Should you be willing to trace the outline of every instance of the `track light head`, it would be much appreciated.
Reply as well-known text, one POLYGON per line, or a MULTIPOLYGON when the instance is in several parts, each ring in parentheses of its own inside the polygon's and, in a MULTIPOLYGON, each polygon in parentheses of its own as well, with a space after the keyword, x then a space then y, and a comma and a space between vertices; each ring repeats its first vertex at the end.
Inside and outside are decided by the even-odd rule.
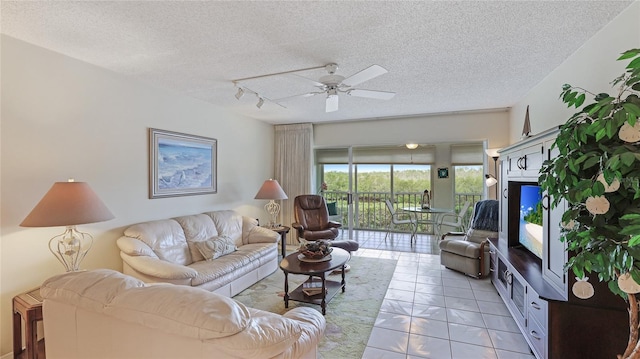
POLYGON ((240 100, 243 96, 244 94, 244 90, 242 88, 238 88, 238 90, 235 96, 236 98, 236 99, 240 100))
POLYGON ((259 98, 258 103, 256 105, 259 109, 263 106, 264 102, 264 99, 260 97, 259 98))

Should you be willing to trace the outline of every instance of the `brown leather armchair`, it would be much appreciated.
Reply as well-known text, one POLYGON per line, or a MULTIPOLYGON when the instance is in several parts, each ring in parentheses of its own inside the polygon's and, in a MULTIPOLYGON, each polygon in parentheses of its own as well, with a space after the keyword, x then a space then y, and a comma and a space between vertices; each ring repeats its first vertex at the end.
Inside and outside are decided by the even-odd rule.
POLYGON ((294 214, 296 222, 292 223, 292 227, 297 231, 298 239, 302 238, 308 241, 313 241, 322 239, 331 241, 332 246, 343 249, 349 252, 358 250, 359 246, 358 242, 350 240, 333 240, 338 236, 341 223, 330 221, 327 206, 324 197, 317 195, 300 195, 294 198, 294 214))
POLYGON ((324 197, 317 195, 299 195, 294 200, 294 212, 296 223, 292 223, 292 227, 296 229, 299 237, 309 241, 324 239, 327 240, 333 240, 338 236, 341 223, 330 221, 327 206, 324 197))

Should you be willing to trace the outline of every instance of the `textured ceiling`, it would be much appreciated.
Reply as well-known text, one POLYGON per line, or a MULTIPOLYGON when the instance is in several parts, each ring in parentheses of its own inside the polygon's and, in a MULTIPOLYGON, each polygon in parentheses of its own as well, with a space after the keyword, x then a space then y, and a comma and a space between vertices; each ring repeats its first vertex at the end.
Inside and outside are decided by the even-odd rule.
MULTIPOLYGON (((632 1, 537 1, 315 2, 236 1, 230 2, 129 2, 1 1, 1 33, 128 76, 221 106, 235 112, 272 123, 318 122, 401 116, 510 107, 620 12, 630 5, 632 1), (337 112, 325 113, 323 95, 291 100, 285 103, 286 109, 268 102, 258 110, 255 96, 246 96, 236 101, 233 79, 324 65, 331 62, 339 64, 338 75, 349 76, 373 64, 387 68, 388 73, 361 84, 359 88, 397 92, 396 97, 387 101, 340 95, 340 108, 337 112)), ((273 99, 314 91, 314 87, 290 76, 278 76, 244 82, 245 86, 273 99)), ((327 73, 323 69, 299 73, 315 80, 327 73)))

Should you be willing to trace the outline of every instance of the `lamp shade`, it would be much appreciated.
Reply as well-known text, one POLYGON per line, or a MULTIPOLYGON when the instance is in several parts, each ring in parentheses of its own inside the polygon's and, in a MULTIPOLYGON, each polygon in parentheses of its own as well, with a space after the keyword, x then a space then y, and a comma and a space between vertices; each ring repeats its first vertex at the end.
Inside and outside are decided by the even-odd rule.
POLYGON ((277 180, 269 179, 264 182, 262 186, 259 190, 254 199, 262 199, 275 200, 288 199, 287 195, 279 184, 277 180))
POLYGON ((485 148, 485 153, 490 157, 495 158, 499 157, 499 153, 497 152, 502 148, 487 148, 486 150, 485 148))
POLYGON ((488 188, 489 187, 496 185, 498 181, 497 180, 494 176, 490 174, 486 174, 485 177, 485 184, 488 188))
POLYGON ((26 227, 43 227, 68 226, 106 221, 114 218, 114 216, 86 182, 56 182, 22 222, 19 226, 26 227))

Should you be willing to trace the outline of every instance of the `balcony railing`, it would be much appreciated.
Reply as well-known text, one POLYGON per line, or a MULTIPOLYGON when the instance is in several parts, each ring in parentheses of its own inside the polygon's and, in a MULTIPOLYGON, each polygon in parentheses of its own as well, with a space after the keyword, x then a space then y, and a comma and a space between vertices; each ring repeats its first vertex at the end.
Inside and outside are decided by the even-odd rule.
MULTIPOLYGON (((355 226, 354 229, 371 230, 386 230, 390 220, 390 214, 386 207, 385 203, 386 199, 391 199, 391 193, 387 192, 358 192, 353 194, 355 226)), ((392 201, 398 210, 403 207, 416 206, 421 206, 422 192, 401 192, 394 194, 392 201)), ((347 221, 347 203, 348 193, 337 191, 324 191, 323 193, 327 202, 336 202, 338 211, 342 218, 342 223, 346 225, 347 221)), ((469 217, 474 204, 478 201, 482 199, 482 195, 477 193, 455 193, 455 206, 454 211, 457 212, 466 201, 470 201, 471 205, 468 211, 466 221, 468 222, 469 217)), ((433 233, 432 225, 428 224, 420 224, 418 228, 418 232, 433 233)))

